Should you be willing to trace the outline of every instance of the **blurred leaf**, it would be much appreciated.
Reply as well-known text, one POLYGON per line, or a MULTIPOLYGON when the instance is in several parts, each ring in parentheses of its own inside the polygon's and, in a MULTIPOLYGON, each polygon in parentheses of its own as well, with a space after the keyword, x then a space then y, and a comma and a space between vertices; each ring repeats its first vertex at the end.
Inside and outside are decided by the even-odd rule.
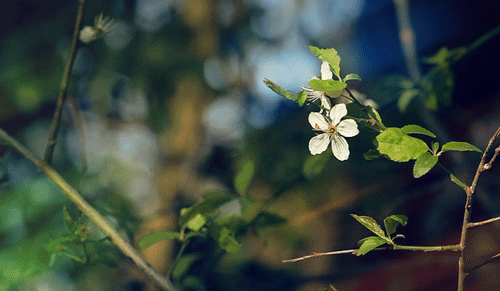
POLYGON ((146 235, 140 239, 139 243, 138 245, 140 249, 145 249, 159 241, 164 240, 174 240, 179 238, 180 237, 180 233, 167 231, 159 231, 161 232, 156 232, 146 235))
POLYGON ((382 245, 387 243, 388 242, 384 239, 380 237, 376 236, 370 236, 359 241, 360 246, 357 252, 356 251, 356 256, 361 256, 382 245))
POLYGON ((433 142, 432 145, 432 149, 433 153, 437 153, 439 149, 439 143, 437 142, 433 142))
POLYGON ((447 63, 448 57, 449 59, 450 52, 447 47, 443 47, 439 49, 439 51, 434 55, 429 57, 425 57, 423 58, 423 62, 429 64, 439 65, 447 63))
POLYGON ((66 229, 68 233, 73 233, 74 229, 73 220, 71 216, 68 211, 66 206, 64 206, 63 209, 64 218, 65 222, 66 229))
POLYGON ((183 210, 180 216, 179 221, 180 227, 184 228, 189 221, 199 214, 206 215, 215 213, 221 206, 235 198, 230 194, 222 192, 209 192, 204 195, 204 199, 196 204, 190 207, 183 210))
POLYGON ((482 153, 482 151, 478 148, 466 142, 448 142, 442 146, 442 152, 453 150, 458 151, 476 151, 480 153, 482 153))
POLYGON ((383 155, 376 149, 371 149, 362 155, 367 160, 373 160, 381 157, 383 155))
POLYGON ((425 152, 416 159, 413 169, 413 176, 416 178, 422 177, 424 175, 428 172, 435 166, 438 161, 438 156, 432 154, 428 152, 425 152))
POLYGON ((384 224, 386 231, 387 235, 390 236, 394 233, 398 225, 406 226, 408 219, 405 215, 392 215, 384 219, 384 224))
POLYGON ((306 159, 304 163, 303 168, 302 170, 304 175, 307 179, 311 179, 320 174, 324 168, 331 156, 331 151, 324 151, 323 153, 316 155, 309 155, 306 159))
POLYGON ((406 134, 421 134, 425 135, 436 138, 435 134, 434 134, 428 130, 420 126, 416 125, 407 125, 401 128, 401 130, 406 134))
POLYGON ((420 89, 408 89, 402 91, 398 100, 397 103, 398 108, 400 112, 404 113, 406 110, 411 101, 420 93, 420 89))
POLYGON ((290 100, 297 102, 298 97, 296 95, 285 89, 273 82, 268 79, 265 79, 264 82, 266 85, 268 87, 273 91, 278 94, 290 100))
POLYGON ((207 222, 207 216, 199 213, 198 213, 190 219, 189 220, 185 225, 185 227, 191 230, 195 231, 199 231, 207 222))
POLYGON ((316 91, 329 92, 335 92, 344 90, 347 86, 347 84, 341 81, 331 79, 325 80, 316 79, 312 79, 309 81, 309 85, 312 89, 316 91))
POLYGON ((405 162, 418 157, 429 149, 426 143, 419 139, 409 136, 403 132, 400 128, 388 128, 376 137, 377 145, 377 149, 380 153, 388 156, 391 160, 401 162, 405 162))
POLYGON ((231 253, 236 253, 240 250, 241 246, 241 244, 236 240, 234 231, 231 230, 225 227, 223 227, 217 231, 214 230, 214 235, 217 235, 216 240, 221 248, 231 253))
POLYGON ((287 219, 283 217, 276 214, 264 211, 259 213, 253 222, 253 225, 259 228, 269 227, 281 225, 287 221, 287 219))
MULTIPOLYGON (((336 76, 340 76, 340 57, 335 49, 332 48, 328 49, 320 49, 316 47, 312 46, 308 46, 308 49, 315 55, 316 55, 321 62, 328 62, 332 71, 336 76)), ((334 90, 329 90, 332 91, 334 90)))
POLYGON ((346 82, 350 80, 356 80, 361 81, 361 79, 359 75, 354 73, 349 73, 351 74, 348 74, 344 77, 343 82, 346 82))
POLYGON ((176 280, 176 281, 183 277, 183 276, 187 274, 191 266, 197 261, 201 259, 205 255, 198 253, 189 253, 187 254, 183 254, 179 260, 179 262, 177 263, 172 271, 172 279, 176 280))
POLYGON ((378 223, 372 218, 368 216, 360 216, 353 214, 350 215, 353 217, 364 226, 377 235, 385 240, 388 240, 384 232, 378 223))
POLYGON ((451 102, 454 85, 454 77, 452 72, 449 67, 435 67, 422 77, 420 84, 422 89, 422 97, 427 108, 431 110, 437 110, 439 103, 445 106, 449 106, 451 102))
POLYGON ((244 195, 245 194, 250 183, 254 175, 255 171, 255 165, 253 161, 249 161, 242 167, 236 175, 235 179, 234 180, 234 184, 235 188, 240 195, 244 195))

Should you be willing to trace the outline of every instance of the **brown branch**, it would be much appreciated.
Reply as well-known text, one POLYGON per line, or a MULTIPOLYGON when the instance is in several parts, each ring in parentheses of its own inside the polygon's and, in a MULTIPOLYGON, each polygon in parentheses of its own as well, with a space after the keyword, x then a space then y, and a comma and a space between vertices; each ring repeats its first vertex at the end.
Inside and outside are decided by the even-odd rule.
POLYGON ((467 275, 478 269, 487 264, 491 263, 496 260, 500 258, 500 253, 493 256, 487 260, 482 263, 477 265, 473 267, 468 269, 465 271, 467 275))
POLYGON ((61 114, 65 98, 66 98, 67 92, 68 83, 70 78, 72 68, 80 42, 79 41, 79 35, 82 25, 84 12, 86 4, 86 0, 79 0, 79 5, 75 24, 75 28, 73 34, 72 45, 69 52, 66 62, 64 70, 60 87, 60 90, 53 119, 51 126, 47 145, 44 158, 45 162, 50 165, 52 160, 54 151, 57 141, 57 136, 59 129, 61 114))
POLYGON ((495 133, 491 138, 484 152, 475 174, 473 181, 470 187, 465 189, 467 197, 466 200, 464 214, 462 229, 461 233, 460 246, 461 251, 459 261, 459 270, 458 287, 458 291, 462 291, 464 287, 464 280, 468 273, 466 271, 464 257, 464 251, 466 244, 467 231, 470 226, 470 219, 474 194, 474 192, 477 186, 481 173, 486 170, 492 167, 490 163, 492 163, 496 157, 498 151, 496 150, 493 158, 488 162, 488 166, 485 167, 486 163, 486 159, 488 154, 492 148, 497 139, 500 134, 500 126, 495 133))
POLYGON ((500 220, 500 217, 495 217, 497 218, 494 218, 487 220, 479 222, 473 223, 469 223, 468 226, 469 228, 477 226, 479 226, 494 222, 500 220))
POLYGON ((124 239, 120 235, 108 222, 102 215, 83 199, 83 197, 52 168, 44 161, 39 158, 0 128, 0 141, 13 148, 30 161, 66 195, 88 218, 94 222, 97 226, 123 254, 130 258, 135 264, 159 286, 165 290, 170 290, 175 291, 176 289, 168 278, 164 277, 148 264, 146 260, 124 239))
POLYGON ((315 253, 315 251, 312 255, 308 255, 300 257, 293 259, 282 260, 283 263, 295 262, 307 259, 312 258, 323 256, 333 255, 342 254, 354 254, 359 250, 357 249, 352 249, 350 250, 334 251, 330 252, 320 253, 315 253))

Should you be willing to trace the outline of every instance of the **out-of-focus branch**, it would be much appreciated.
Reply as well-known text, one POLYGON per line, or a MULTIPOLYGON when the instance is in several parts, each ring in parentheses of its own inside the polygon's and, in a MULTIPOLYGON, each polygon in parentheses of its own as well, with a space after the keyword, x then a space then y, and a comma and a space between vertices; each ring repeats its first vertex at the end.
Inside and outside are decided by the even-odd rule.
POLYGON ((83 21, 83 16, 86 4, 86 0, 79 0, 79 4, 72 41, 72 43, 66 62, 60 87, 60 91, 58 96, 56 108, 51 126, 47 145, 44 158, 45 162, 50 165, 52 160, 54 151, 57 141, 57 136, 59 129, 62 109, 67 93, 67 88, 71 73, 72 68, 80 42, 79 41, 79 35, 83 21))
POLYGON ((52 168, 44 161, 39 158, 0 128, 0 143, 5 144, 13 148, 30 161, 45 175, 92 221, 96 224, 99 229, 110 239, 112 243, 128 257, 146 274, 159 286, 165 290, 175 291, 176 289, 168 278, 164 277, 148 264, 136 250, 126 241, 119 234, 108 222, 105 218, 83 199, 83 197, 52 168))

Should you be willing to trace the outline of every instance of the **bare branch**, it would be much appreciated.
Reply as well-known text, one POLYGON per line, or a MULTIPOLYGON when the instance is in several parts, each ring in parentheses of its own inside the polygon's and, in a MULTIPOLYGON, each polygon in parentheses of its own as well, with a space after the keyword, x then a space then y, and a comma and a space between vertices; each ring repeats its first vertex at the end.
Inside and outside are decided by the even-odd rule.
POLYGON ((493 256, 487 260, 482 263, 475 266, 471 268, 466 270, 466 274, 469 274, 485 265, 486 265, 495 261, 496 259, 497 261, 500 257, 500 253, 493 256))
POLYGON ((479 222, 473 223, 469 223, 468 226, 469 228, 472 227, 483 225, 494 222, 500 220, 500 217, 495 217, 497 218, 494 218, 487 220, 479 222))

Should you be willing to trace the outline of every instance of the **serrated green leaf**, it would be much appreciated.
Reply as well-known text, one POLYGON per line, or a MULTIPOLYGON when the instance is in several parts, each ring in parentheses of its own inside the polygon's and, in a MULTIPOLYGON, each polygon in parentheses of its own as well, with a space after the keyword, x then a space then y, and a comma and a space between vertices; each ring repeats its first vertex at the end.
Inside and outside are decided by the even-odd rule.
POLYGON ((429 150, 428 146, 425 142, 417 138, 412 137, 406 134, 399 128, 388 128, 379 134, 376 138, 377 145, 377 149, 380 153, 388 156, 391 160, 401 162, 406 162, 410 160, 418 158, 421 154, 429 150))
POLYGON ((420 89, 407 89, 402 91, 397 102, 397 105, 400 112, 404 113, 406 110, 411 101, 420 93, 420 89))
POLYGON ((316 155, 309 155, 306 159, 304 163, 303 168, 302 170, 304 175, 307 179, 311 179, 320 174, 324 168, 331 156, 332 156, 331 151, 324 151, 323 153, 316 155))
POLYGON ((240 195, 244 195, 246 192, 255 172, 255 165, 252 161, 248 161, 240 170, 236 175, 235 179, 234 180, 234 184, 235 188, 240 195))
POLYGON ((364 226, 374 233, 378 236, 385 239, 385 240, 389 240, 380 226, 374 219, 368 216, 360 216, 353 214, 350 215, 353 217, 364 226))
POLYGON ((402 224, 401 225, 405 226, 407 224, 408 218, 404 215, 392 215, 384 219, 384 224, 386 231, 387 235, 390 236, 394 233, 398 225, 402 224))
POLYGON ((380 237, 376 236, 371 236, 366 238, 365 238, 359 242, 361 244, 357 252, 356 251, 356 256, 361 256, 382 245, 388 243, 386 240, 380 237))
POLYGON ((442 152, 453 150, 458 151, 476 151, 482 153, 482 151, 478 148, 466 142, 448 142, 442 146, 442 152))
POLYGON ((344 82, 351 80, 356 80, 361 81, 361 79, 359 75, 354 73, 349 73, 351 74, 347 74, 343 79, 343 83, 344 82))
POLYGON ((307 93, 306 91, 302 91, 297 94, 297 100, 298 104, 300 107, 303 106, 303 105, 307 99, 307 93))
POLYGON ((432 132, 420 126, 416 125, 407 125, 401 128, 401 130, 406 134, 419 134, 426 135, 432 137, 437 137, 432 132))
POLYGON ((181 228, 185 228, 187 223, 194 217, 199 214, 206 215, 212 214, 216 212, 221 206, 235 198, 230 194, 222 192, 209 192, 204 194, 204 199, 192 206, 183 210, 180 215, 179 222, 181 228))
POLYGON ((341 81, 331 79, 325 80, 315 79, 311 79, 309 83, 309 85, 312 89, 316 91, 329 92, 336 92, 344 90, 347 86, 347 84, 341 81))
POLYGON ((429 152, 425 152, 416 159, 413 169, 413 176, 416 178, 422 177, 424 175, 428 172, 435 166, 438 161, 438 156, 430 154, 429 152))
POLYGON ((313 54, 317 56, 320 61, 323 62, 325 61, 329 63, 332 71, 336 76, 340 76, 340 57, 335 49, 332 48, 328 49, 320 49, 316 47, 312 46, 308 46, 308 48, 313 54))
POLYGON ((179 238, 180 237, 180 233, 167 231, 159 231, 161 232, 156 232, 146 235, 140 239, 138 245, 140 249, 145 249, 159 241, 164 240, 174 240, 179 238))
POLYGON ((273 91, 278 94, 290 100, 297 102, 297 98, 298 99, 296 95, 285 89, 273 82, 268 79, 265 79, 264 82, 266 85, 268 87, 273 91))

